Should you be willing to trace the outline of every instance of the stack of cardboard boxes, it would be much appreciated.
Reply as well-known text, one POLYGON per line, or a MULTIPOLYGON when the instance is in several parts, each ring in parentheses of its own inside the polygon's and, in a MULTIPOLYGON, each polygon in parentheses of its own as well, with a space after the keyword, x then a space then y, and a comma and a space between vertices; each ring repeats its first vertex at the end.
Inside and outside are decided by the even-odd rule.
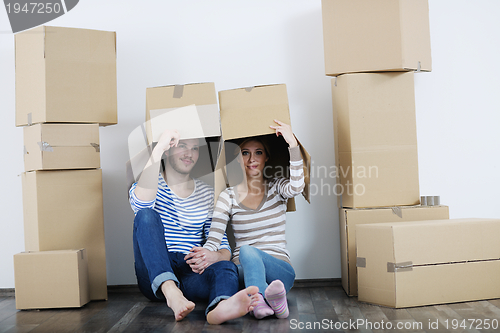
POLYGON ((15 41, 16 57, 16 126, 24 126, 24 159, 25 171, 22 175, 25 241, 25 252, 14 255, 16 303, 17 309, 72 307, 79 307, 91 300, 107 300, 107 287, 103 216, 102 173, 100 167, 99 125, 117 124, 116 57, 116 36, 114 32, 42 26, 16 35, 15 41))
MULTIPOLYGON (((425 290, 426 283, 414 284, 415 279, 405 281, 400 277, 414 266, 441 263, 437 249, 428 246, 441 240, 427 237, 423 229, 432 235, 434 226, 452 233, 453 223, 447 224, 449 216, 448 207, 420 205, 418 169, 414 85, 414 72, 431 71, 431 60, 428 4, 427 0, 322 0, 326 75, 332 75, 332 85, 337 185, 340 189, 338 200, 340 219, 342 285, 348 295, 359 296, 359 300, 397 307, 429 304, 482 298, 486 293, 480 292, 475 296, 456 297, 449 288, 438 297, 432 297, 432 290, 425 290), (400 255, 417 252, 428 253, 427 261, 419 262, 400 255), (394 232, 400 228, 406 230, 408 238, 420 230, 418 241, 411 243, 394 232), (385 221, 385 238, 379 238, 377 231, 385 221), (426 224, 425 220, 441 220, 426 224), (388 253, 381 253, 384 247, 388 253), (412 224, 407 221, 419 221, 412 224), (405 301, 396 301, 399 297, 405 301), (393 249, 397 255, 388 250, 393 249)), ((439 280, 435 285, 443 286, 450 277, 434 273, 426 279, 418 278, 429 283, 439 280)), ((489 253, 475 256, 475 260, 498 258, 498 254, 489 253)), ((459 254, 455 260, 468 260, 459 254)), ((493 228, 496 223, 483 222, 493 228)), ((440 241, 452 243, 453 239, 440 241)))

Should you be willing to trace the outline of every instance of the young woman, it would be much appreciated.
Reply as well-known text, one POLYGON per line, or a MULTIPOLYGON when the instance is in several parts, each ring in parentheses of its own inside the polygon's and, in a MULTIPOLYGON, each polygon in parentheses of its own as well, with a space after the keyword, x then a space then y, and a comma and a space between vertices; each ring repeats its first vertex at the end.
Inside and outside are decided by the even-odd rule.
POLYGON ((228 222, 232 222, 236 244, 232 260, 243 274, 245 285, 259 287, 258 303, 253 310, 254 316, 259 319, 275 314, 279 318, 287 318, 289 313, 285 294, 292 288, 295 277, 295 273, 290 261, 289 253, 286 248, 285 231, 287 200, 301 193, 304 187, 303 163, 298 145, 289 125, 276 120, 277 126, 269 126, 275 130, 277 136, 282 136, 289 145, 290 163, 290 179, 282 177, 276 177, 269 180, 264 177, 264 167, 270 157, 269 150, 264 142, 258 138, 249 138, 239 145, 241 153, 238 158, 245 175, 243 182, 233 187, 226 188, 220 195, 213 216, 212 223, 207 241, 203 247, 213 251, 217 251, 228 222))

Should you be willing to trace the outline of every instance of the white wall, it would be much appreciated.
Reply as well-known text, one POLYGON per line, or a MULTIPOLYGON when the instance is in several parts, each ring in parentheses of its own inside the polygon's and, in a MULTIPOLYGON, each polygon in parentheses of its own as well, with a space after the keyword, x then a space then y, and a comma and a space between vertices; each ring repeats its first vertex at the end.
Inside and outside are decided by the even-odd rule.
MULTIPOLYGON (((182 83, 214 81, 218 90, 262 84, 287 83, 292 125, 297 136, 312 155, 314 166, 329 166, 334 164, 330 79, 324 76, 321 11, 320 1, 260 0, 245 2, 230 0, 149 1, 139 2, 86 0, 79 3, 72 11, 53 21, 49 25, 117 31, 118 109, 119 125, 100 128, 108 279, 109 285, 134 284, 132 234, 133 214, 128 205, 123 166, 127 159, 127 135, 145 119, 145 87, 182 83)), ((496 0, 430 0, 430 12, 433 72, 416 74, 417 122, 421 195, 441 195, 442 202, 450 206, 451 217, 500 217, 497 188, 500 184, 500 101, 497 97, 500 90, 500 68, 498 64, 500 33, 500 3, 496 0)), ((0 109, 3 116, 0 128, 2 159, 0 167, 4 180, 0 198, 3 208, 0 233, 0 288, 14 288, 13 255, 24 250, 21 184, 19 175, 23 170, 22 129, 14 126, 15 105, 14 74, 14 39, 4 10, 0 8, 0 109)), ((301 197, 297 201, 298 211, 288 215, 287 240, 298 278, 340 278, 338 215, 335 196, 316 195, 309 206, 301 197)), ((313 184, 327 183, 332 187, 334 180, 313 178, 313 184)))

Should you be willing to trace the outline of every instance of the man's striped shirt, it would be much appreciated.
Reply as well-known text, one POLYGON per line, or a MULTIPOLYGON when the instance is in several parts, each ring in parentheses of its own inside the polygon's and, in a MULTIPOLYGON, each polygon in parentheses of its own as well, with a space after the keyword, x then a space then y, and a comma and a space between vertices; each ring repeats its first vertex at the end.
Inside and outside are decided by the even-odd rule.
POLYGON ((255 209, 248 208, 239 202, 235 187, 226 188, 220 195, 213 215, 212 224, 209 235, 204 247, 215 252, 218 248, 230 220, 234 233, 236 244, 232 261, 239 265, 239 248, 244 245, 251 245, 277 258, 290 263, 290 256, 286 247, 285 232, 287 200, 301 193, 304 187, 304 181, 303 162, 301 158, 299 147, 290 148, 290 179, 280 177, 272 179, 266 186, 266 192, 260 206, 255 209))
MULTIPOLYGON (((156 199, 151 201, 143 201, 138 199, 134 193, 137 183, 133 184, 129 192, 130 203, 135 215, 140 209, 151 208, 158 212, 161 218, 164 228, 165 241, 170 252, 179 252, 187 254, 193 246, 199 247, 203 245, 207 238, 211 223, 214 203, 214 191, 209 185, 198 179, 194 179, 195 183, 195 188, 192 194, 186 198, 178 197, 168 186, 160 173, 158 183, 158 189, 156 199)), ((231 251, 225 233, 224 235, 221 248, 231 251)))

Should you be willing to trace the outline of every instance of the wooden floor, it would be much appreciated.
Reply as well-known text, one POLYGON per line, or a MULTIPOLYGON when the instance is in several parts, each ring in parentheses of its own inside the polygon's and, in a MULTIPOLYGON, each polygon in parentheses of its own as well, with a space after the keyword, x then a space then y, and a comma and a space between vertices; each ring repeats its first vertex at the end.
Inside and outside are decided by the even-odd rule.
POLYGON ((15 298, 11 296, 0 296, 0 333, 13 332, 44 332, 48 333, 69 332, 190 332, 274 332, 278 333, 291 332, 451 332, 500 332, 500 327, 496 329, 485 329, 485 324, 500 321, 500 299, 494 300, 402 309, 397 310, 358 302, 356 298, 348 298, 337 282, 331 282, 323 285, 302 283, 292 289, 288 296, 290 312, 289 319, 267 318, 259 321, 248 315, 224 324, 214 326, 206 324, 204 313, 206 304, 198 304, 193 312, 180 322, 174 322, 172 311, 164 304, 151 302, 144 298, 135 287, 110 288, 108 301, 94 301, 79 309, 43 310, 17 311, 15 307, 15 298))

